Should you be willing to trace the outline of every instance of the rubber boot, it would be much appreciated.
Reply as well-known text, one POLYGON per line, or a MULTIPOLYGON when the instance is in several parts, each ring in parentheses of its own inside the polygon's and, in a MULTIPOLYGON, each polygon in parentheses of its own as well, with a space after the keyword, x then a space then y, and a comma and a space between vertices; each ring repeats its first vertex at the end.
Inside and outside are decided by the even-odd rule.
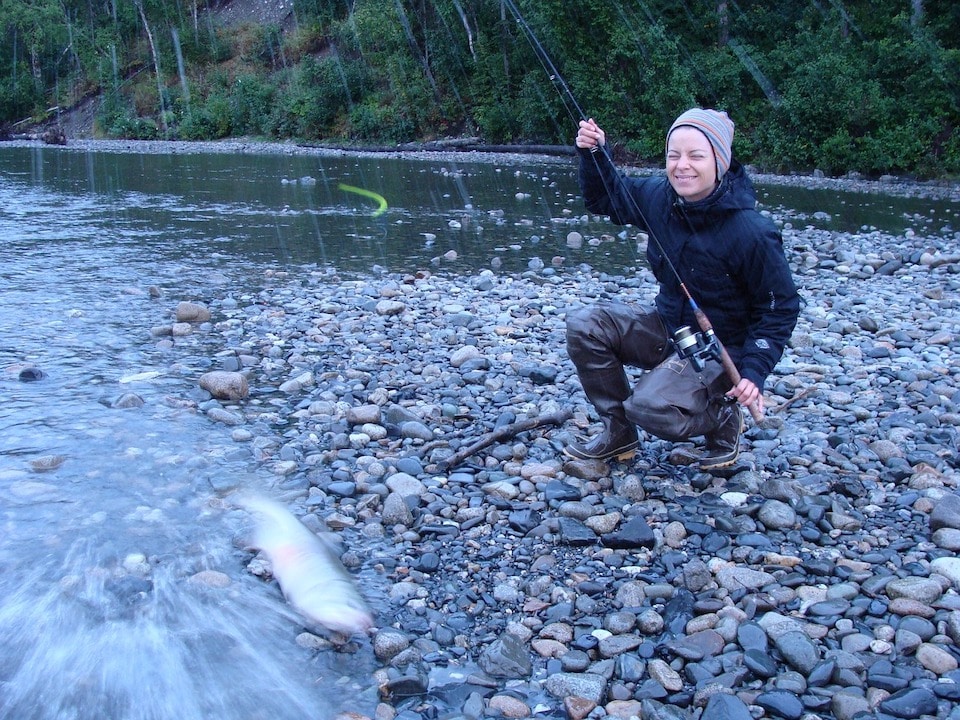
POLYGON ((610 369, 582 371, 580 378, 584 391, 603 421, 604 429, 600 434, 588 441, 581 443, 573 443, 564 449, 565 454, 575 459, 606 460, 613 458, 623 461, 628 460, 635 456, 638 445, 637 427, 627 419, 623 407, 623 401, 628 397, 630 390, 626 376, 622 368, 608 368, 610 369))
POLYGON ((707 472, 727 467, 735 463, 739 455, 740 438, 743 431, 743 417, 739 406, 734 402, 720 402, 717 407, 717 424, 714 430, 705 434, 706 449, 699 462, 700 469, 707 472))

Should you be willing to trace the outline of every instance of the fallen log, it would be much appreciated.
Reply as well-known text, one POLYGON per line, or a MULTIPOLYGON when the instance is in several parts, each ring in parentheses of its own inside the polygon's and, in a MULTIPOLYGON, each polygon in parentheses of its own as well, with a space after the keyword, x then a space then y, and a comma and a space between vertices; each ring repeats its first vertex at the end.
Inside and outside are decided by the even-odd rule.
POLYGON ((561 425, 573 416, 573 409, 562 409, 531 418, 527 418, 495 429, 468 446, 458 451, 449 457, 440 461, 439 465, 444 469, 456 467, 466 459, 482 449, 502 440, 513 437, 523 432, 540 427, 551 425, 561 425))

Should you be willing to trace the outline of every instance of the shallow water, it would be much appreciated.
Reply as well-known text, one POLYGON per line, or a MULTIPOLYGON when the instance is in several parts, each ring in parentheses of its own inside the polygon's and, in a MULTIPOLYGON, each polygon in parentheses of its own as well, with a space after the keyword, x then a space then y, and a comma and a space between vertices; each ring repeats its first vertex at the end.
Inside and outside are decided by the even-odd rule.
MULTIPOLYGON (((332 717, 340 708, 372 713, 376 700, 368 642, 351 652, 303 649, 295 640, 304 627, 273 586, 250 575, 244 567, 250 556, 238 545, 248 519, 222 502, 224 490, 267 484, 249 450, 231 440, 229 430, 194 412, 189 401, 202 400, 196 382, 222 348, 205 346, 203 333, 179 338, 172 349, 161 348, 150 329, 169 324, 177 301, 231 298, 240 306, 254 303, 266 269, 285 268, 295 277, 302 265, 326 267, 339 273, 412 272, 419 269, 469 275, 493 266, 517 272, 563 257, 561 268, 586 263, 611 274, 630 274, 638 261, 633 241, 615 241, 619 228, 584 220, 570 162, 505 166, 496 164, 268 155, 87 153, 41 147, 0 149, 0 303, 0 632, 0 717, 41 719, 272 718, 332 717), (387 200, 388 211, 375 216, 376 202, 341 188, 341 183, 371 190, 387 200), (145 405, 121 410, 112 404, 125 393, 137 393, 145 405), (32 364, 46 372, 41 382, 20 382, 19 371, 32 364), (597 242, 570 248, 566 236, 574 230, 597 242), (198 574, 211 569, 230 581, 224 588, 198 574)), ((770 207, 796 208, 797 222, 888 224, 884 229, 938 232, 949 223, 952 205, 859 196, 831 198, 773 186, 761 192, 770 207)), ((360 572, 361 590, 376 597, 375 576, 360 572)))

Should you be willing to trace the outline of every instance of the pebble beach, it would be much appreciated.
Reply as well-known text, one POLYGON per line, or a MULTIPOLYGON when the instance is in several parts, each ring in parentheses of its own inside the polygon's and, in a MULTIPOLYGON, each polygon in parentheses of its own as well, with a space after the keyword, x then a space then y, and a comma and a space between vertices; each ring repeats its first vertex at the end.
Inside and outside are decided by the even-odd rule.
MULTIPOLYGON (((376 665, 369 690, 376 710, 342 717, 408 720, 443 718, 635 718, 666 720, 960 718, 960 230, 947 243, 913 235, 819 231, 775 214, 804 304, 789 350, 766 384, 764 422, 748 421, 737 464, 714 475, 698 471, 695 443, 672 443, 642 434, 638 456, 626 463, 569 461, 561 451, 568 442, 601 427, 565 354, 564 317, 578 306, 603 302, 651 303, 657 288, 651 273, 612 276, 549 257, 516 275, 484 270, 468 276, 447 275, 441 267, 347 276, 332 268, 267 268, 259 292, 179 299, 166 287, 162 301, 171 304, 171 325, 153 329, 157 344, 176 358, 185 335, 207 351, 226 389, 207 383, 194 409, 229 429, 235 450, 269 478, 269 493, 282 500, 311 528, 327 527, 342 540, 344 562, 375 613, 375 630, 342 644, 305 631, 299 641, 323 652, 372 653, 376 665)), ((956 187, 903 184, 906 191, 953 199, 956 187)), ((902 184, 890 180, 872 184, 894 193, 902 184)))
POLYGON ((957 442, 960 419, 960 250, 876 232, 841 236, 780 223, 805 306, 787 353, 767 383, 765 422, 748 424, 737 465, 713 476, 697 471, 695 446, 642 437, 641 452, 630 463, 571 463, 561 453, 567 441, 599 429, 564 350, 564 315, 585 302, 651 302, 656 286, 647 272, 624 278, 575 269, 537 268, 512 277, 484 270, 469 278, 429 271, 346 278, 332 270, 270 271, 256 297, 227 297, 210 304, 211 320, 197 327, 220 345, 221 369, 245 376, 250 394, 243 402, 201 401, 211 421, 233 425, 233 439, 274 475, 276 491, 311 525, 325 524, 344 538, 344 560, 375 607, 378 628, 371 632, 378 720, 448 717, 639 718, 960 718, 960 459, 957 442), (492 432, 498 440, 469 451, 492 432))

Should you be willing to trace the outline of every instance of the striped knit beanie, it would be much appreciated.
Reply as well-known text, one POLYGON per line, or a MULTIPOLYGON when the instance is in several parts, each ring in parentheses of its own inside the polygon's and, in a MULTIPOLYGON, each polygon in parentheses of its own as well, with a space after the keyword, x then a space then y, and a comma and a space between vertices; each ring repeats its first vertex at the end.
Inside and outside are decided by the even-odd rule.
POLYGON ((717 168, 717 180, 719 181, 730 167, 732 155, 732 146, 734 131, 734 124, 725 112, 709 109, 691 108, 679 116, 671 126, 667 136, 667 143, 673 130, 680 126, 690 126, 702 131, 709 141, 714 151, 717 168))

